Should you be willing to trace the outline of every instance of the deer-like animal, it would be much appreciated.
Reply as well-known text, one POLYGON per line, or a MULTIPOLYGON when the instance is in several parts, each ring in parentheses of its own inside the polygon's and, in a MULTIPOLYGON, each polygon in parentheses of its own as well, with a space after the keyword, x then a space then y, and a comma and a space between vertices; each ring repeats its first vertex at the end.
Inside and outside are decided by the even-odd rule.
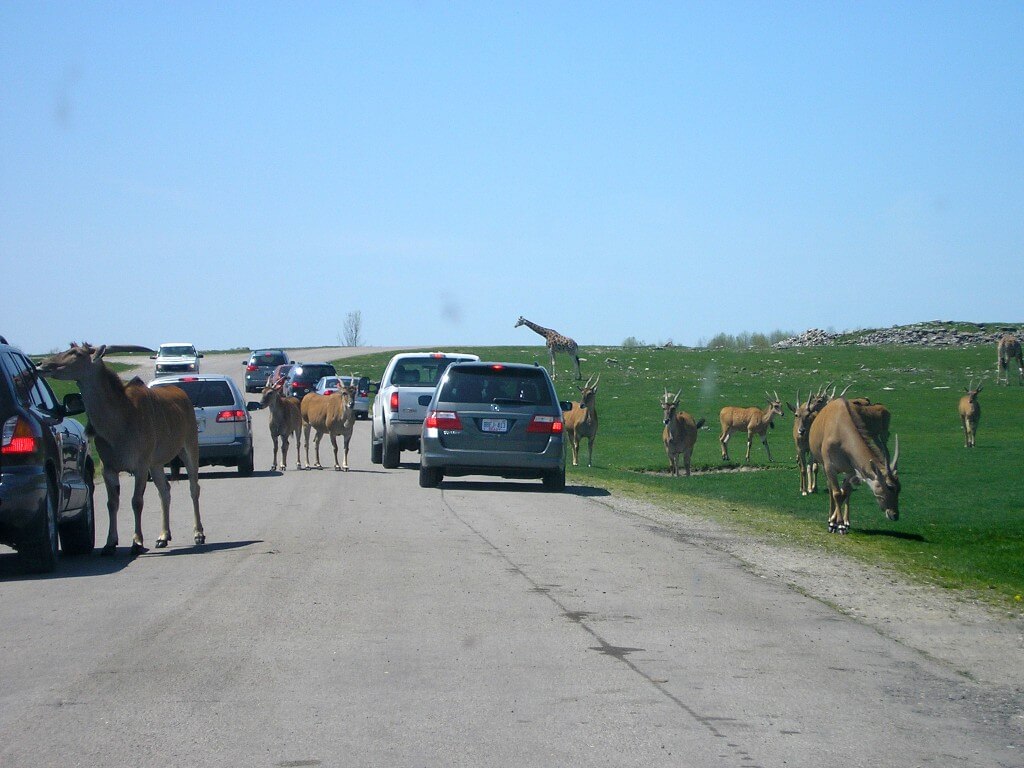
POLYGON ((759 435, 766 450, 769 461, 773 461, 767 439, 767 430, 774 427, 773 419, 777 416, 783 416, 782 405, 777 393, 773 396, 766 392, 768 408, 725 406, 720 411, 722 461, 729 462, 727 444, 733 432, 747 432, 745 463, 749 463, 751 446, 754 435, 759 435))
POLYGON ((306 395, 301 401, 301 411, 306 457, 306 468, 322 468, 319 455, 320 442, 324 434, 329 434, 334 453, 334 470, 349 470, 348 457, 351 438, 355 421, 355 415, 352 405, 355 387, 351 386, 343 386, 330 395, 323 395, 313 392, 306 395), (316 431, 315 446, 316 464, 310 464, 309 452, 311 429, 316 431), (342 435, 344 443, 343 465, 339 466, 337 436, 342 435))
POLYGON ((598 415, 596 407, 596 395, 600 374, 595 381, 591 382, 592 376, 580 390, 580 401, 573 401, 571 409, 563 412, 564 430, 571 448, 573 466, 578 466, 579 445, 582 438, 586 438, 588 442, 588 467, 592 466, 592 458, 593 446, 598 429, 598 415))
POLYGON ((808 392, 807 402, 802 402, 798 390, 796 396, 796 406, 786 402, 787 406, 793 414, 793 435, 800 478, 800 486, 801 494, 806 496, 811 493, 816 493, 816 486, 818 466, 810 455, 809 440, 809 433, 810 427, 816 415, 831 399, 827 391, 828 385, 814 393, 808 392))
POLYGON ((260 408, 270 408, 270 423, 269 427, 273 445, 273 459, 271 470, 278 470, 278 443, 280 438, 281 446, 281 471, 287 470, 287 457, 290 440, 294 436, 297 469, 302 469, 301 454, 301 434, 302 420, 299 399, 292 397, 288 397, 283 394, 283 379, 263 389, 260 404, 260 408))
POLYGON ((688 412, 677 409, 681 390, 673 396, 666 389, 661 401, 663 413, 663 441, 670 464, 670 471, 673 476, 679 477, 679 456, 682 454, 685 474, 690 477, 692 452, 698 435, 698 430, 706 423, 703 417, 696 422, 688 412))
POLYGON ((1000 339, 997 345, 997 376, 996 383, 998 384, 1001 376, 1004 380, 1005 384, 1008 385, 1009 379, 1008 367, 1011 360, 1016 360, 1018 366, 1019 384, 1024 385, 1024 357, 1020 340, 1012 334, 1005 334, 1000 339))
POLYGON ((169 523, 170 488, 163 467, 176 458, 187 468, 194 513, 194 541, 198 546, 206 542, 200 514, 197 471, 199 454, 197 424, 193 405, 183 390, 174 386, 151 389, 137 376, 126 384, 102 361, 105 354, 144 349, 136 346, 98 346, 72 343, 69 349, 48 357, 39 368, 43 374, 55 379, 76 381, 81 391, 98 452, 103 464, 103 476, 108 498, 109 529, 102 555, 114 555, 118 542, 117 519, 120 497, 119 472, 129 472, 135 477, 132 501, 135 523, 131 555, 135 556, 144 549, 141 519, 146 481, 151 477, 159 495, 162 508, 162 529, 156 540, 156 548, 166 547, 171 538, 169 523))
POLYGON ((856 407, 843 397, 830 401, 817 415, 810 428, 809 444, 812 455, 822 465, 829 488, 829 508, 828 531, 844 534, 849 531, 849 501, 853 488, 862 481, 870 487, 880 508, 889 520, 897 520, 899 516, 898 501, 900 486, 897 471, 899 444, 897 435, 894 454, 891 460, 885 455, 867 428, 856 407))
POLYGON ((525 325, 532 330, 545 338, 545 343, 550 355, 551 369, 551 375, 554 380, 556 375, 555 362, 555 352, 562 352, 569 355, 574 365, 575 377, 578 381, 582 378, 580 370, 580 360, 578 354, 578 345, 573 339, 557 332, 552 329, 543 327, 520 316, 514 327, 525 325))
POLYGON ((971 448, 975 447, 975 437, 981 413, 980 405, 978 401, 978 395, 983 387, 981 383, 975 389, 972 381, 966 390, 966 394, 959 399, 958 410, 964 432, 965 446, 971 448))
POLYGON ((868 431, 878 446, 887 457, 889 456, 888 442, 890 431, 891 412, 881 403, 872 403, 870 399, 865 397, 853 398, 848 401, 860 417, 868 431))

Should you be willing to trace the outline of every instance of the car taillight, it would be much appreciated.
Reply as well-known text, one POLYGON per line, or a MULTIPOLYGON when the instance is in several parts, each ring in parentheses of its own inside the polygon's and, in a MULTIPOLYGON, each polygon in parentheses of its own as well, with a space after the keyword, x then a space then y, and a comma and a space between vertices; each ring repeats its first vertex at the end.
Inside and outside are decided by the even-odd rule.
POLYGON ((432 411, 427 417, 425 421, 425 426, 429 429, 438 429, 446 431, 458 431, 463 429, 462 425, 457 413, 449 411, 432 411))
POLYGON ((247 372, 252 372, 258 370, 257 366, 253 364, 248 364, 246 368, 247 372))
POLYGON ((335 390, 331 389, 326 389, 322 392, 325 396, 333 394, 335 390))
POLYGON ((563 423, 561 419, 553 416, 535 415, 528 426, 527 433, 557 434, 561 434, 563 430, 563 423))
POLYGON ((0 451, 4 455, 21 455, 34 453, 37 448, 37 441, 28 422, 17 416, 13 416, 4 423, 2 437, 2 447, 0 451))
POLYGON ((291 387, 296 390, 301 388, 301 384, 298 382, 292 382, 291 387))
POLYGON ((198 381, 198 378, 193 376, 189 377, 190 376, 184 376, 186 377, 181 377, 180 381, 185 382, 193 382, 198 381))
POLYGON ((397 391, 391 393, 390 400, 390 410, 393 412, 397 412, 399 409, 399 395, 397 391))
POLYGON ((246 420, 246 411, 242 410, 225 410, 218 413, 216 420, 218 422, 238 422, 246 420))

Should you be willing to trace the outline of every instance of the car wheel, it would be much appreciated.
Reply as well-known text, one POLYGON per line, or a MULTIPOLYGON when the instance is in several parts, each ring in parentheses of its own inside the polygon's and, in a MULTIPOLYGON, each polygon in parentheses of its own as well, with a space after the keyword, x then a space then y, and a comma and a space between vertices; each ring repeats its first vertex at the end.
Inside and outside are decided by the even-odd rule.
POLYGON ((383 442, 374 442, 371 428, 370 457, 372 464, 381 464, 383 459, 383 442))
POLYGON ((419 486, 425 488, 435 488, 439 486, 443 478, 443 470, 440 468, 430 468, 421 466, 419 472, 419 486))
POLYGON ((52 482, 48 481, 46 493, 41 505, 40 515, 30 535, 33 538, 18 550, 24 572, 31 573, 44 573, 53 571, 56 567, 58 551, 57 508, 56 491, 52 482))
POLYGON ((548 472, 544 475, 542 481, 545 488, 550 491, 560 492, 564 490, 566 484, 564 468, 548 472))
POLYGON ((245 457, 239 459, 238 464, 238 471, 240 476, 246 477, 251 476, 254 470, 254 453, 252 447, 249 452, 245 457))
POLYGON ((400 456, 401 452, 397 441, 389 439, 387 432, 385 430, 382 446, 382 465, 386 468, 398 468, 400 461, 400 456))
POLYGON ((76 520, 66 523, 59 528, 61 550, 66 555, 84 555, 89 554, 93 551, 95 544, 94 488, 91 482, 88 487, 86 502, 76 520))

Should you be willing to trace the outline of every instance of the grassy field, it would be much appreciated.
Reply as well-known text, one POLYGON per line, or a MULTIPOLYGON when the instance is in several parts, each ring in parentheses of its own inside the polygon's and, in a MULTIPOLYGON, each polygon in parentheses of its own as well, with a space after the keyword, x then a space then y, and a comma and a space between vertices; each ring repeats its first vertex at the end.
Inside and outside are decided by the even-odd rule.
MULTIPOLYGON (((569 481, 647 498, 669 509, 681 501, 706 500, 699 509, 721 522, 807 546, 848 553, 866 562, 884 562, 918 578, 952 589, 970 590, 998 604, 1020 607, 1024 586, 1024 387, 994 385, 995 349, 987 346, 947 349, 844 346, 781 350, 734 351, 661 348, 581 347, 584 376, 601 373, 598 400, 600 431, 595 446, 594 467, 569 468, 569 481), (765 391, 777 391, 784 401, 795 402, 798 387, 802 395, 828 381, 852 385, 848 396, 866 396, 892 411, 892 432, 900 437, 901 519, 887 522, 866 486, 855 491, 851 505, 851 533, 844 537, 826 533, 827 499, 823 474, 818 495, 800 497, 789 411, 768 436, 775 461, 771 463, 756 438, 750 456, 755 472, 723 472, 718 441, 718 413, 723 405, 765 405, 765 391), (660 398, 665 389, 681 392, 681 407, 709 424, 701 431, 693 456, 695 476, 671 478, 662 442, 660 398), (982 410, 976 449, 964 449, 956 402, 972 377, 987 380, 979 399, 982 410)), ((543 363, 548 358, 543 346, 527 347, 461 348, 485 359, 543 363)), ((354 371, 379 381, 390 353, 334 361, 342 372, 354 371)), ((577 394, 566 357, 560 357, 556 386, 562 399, 573 399, 577 394)), ((732 460, 743 462, 744 436, 734 435, 729 446, 732 460)))

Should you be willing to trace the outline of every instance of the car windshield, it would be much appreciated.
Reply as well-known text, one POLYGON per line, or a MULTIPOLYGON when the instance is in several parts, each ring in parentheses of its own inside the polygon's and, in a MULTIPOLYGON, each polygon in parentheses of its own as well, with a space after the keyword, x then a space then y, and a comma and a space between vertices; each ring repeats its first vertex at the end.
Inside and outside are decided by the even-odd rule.
POLYGON ((553 404, 551 393, 543 374, 540 370, 517 368, 498 368, 491 366, 458 367, 446 375, 438 397, 439 401, 449 403, 487 403, 549 406, 553 404))
POLYGON ((194 407, 210 407, 231 406, 235 404, 234 396, 228 384, 223 381, 195 380, 197 381, 178 381, 156 386, 177 386, 186 392, 194 407))
POLYGON ((159 354, 160 356, 169 357, 174 357, 185 356, 194 357, 196 353, 193 346, 185 345, 183 346, 164 346, 160 347, 159 354))

